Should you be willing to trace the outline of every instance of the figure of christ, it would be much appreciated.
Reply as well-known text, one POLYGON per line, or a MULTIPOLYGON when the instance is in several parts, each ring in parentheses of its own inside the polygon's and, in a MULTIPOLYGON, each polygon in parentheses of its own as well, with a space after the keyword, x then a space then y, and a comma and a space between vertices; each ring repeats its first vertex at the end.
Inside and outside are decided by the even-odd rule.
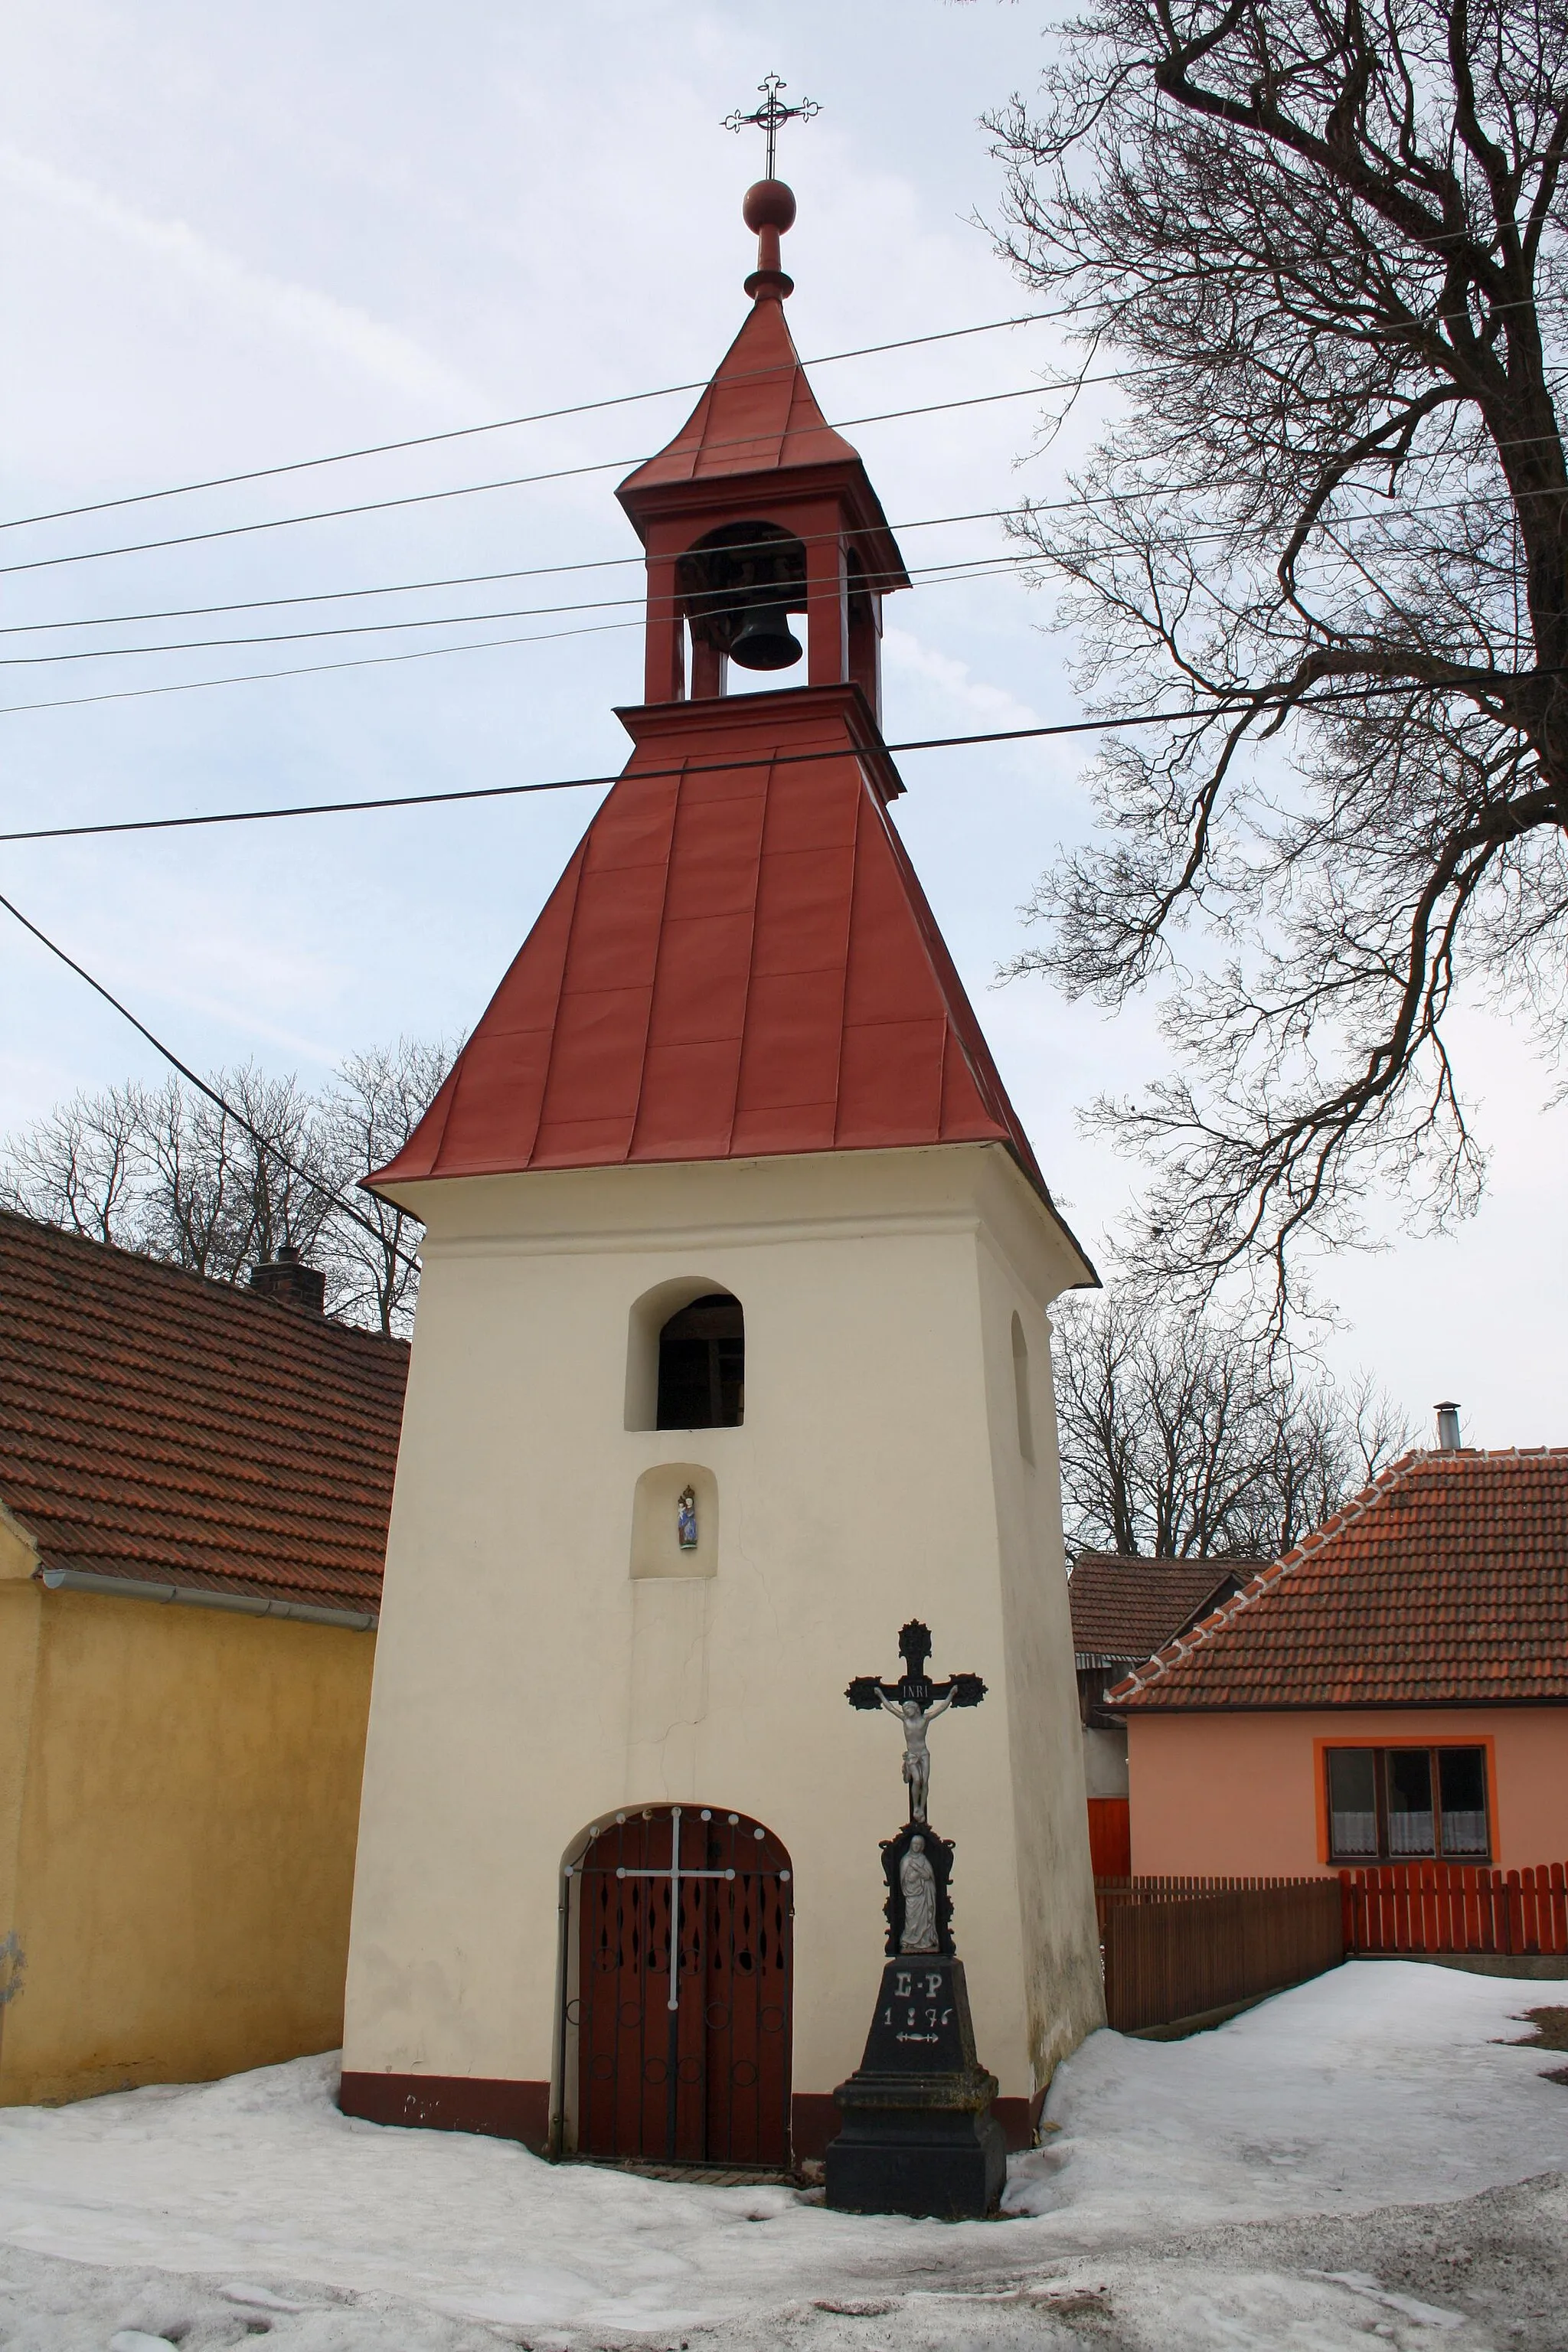
POLYGON ((926 1734, 931 1721, 954 1702, 952 1691, 922 1710, 918 1701, 911 1697, 898 1703, 879 1693, 880 1706, 900 1724, 906 1744, 901 1773, 910 1791, 910 1820, 922 1822, 926 1821, 930 1775, 930 1758, 926 1734))

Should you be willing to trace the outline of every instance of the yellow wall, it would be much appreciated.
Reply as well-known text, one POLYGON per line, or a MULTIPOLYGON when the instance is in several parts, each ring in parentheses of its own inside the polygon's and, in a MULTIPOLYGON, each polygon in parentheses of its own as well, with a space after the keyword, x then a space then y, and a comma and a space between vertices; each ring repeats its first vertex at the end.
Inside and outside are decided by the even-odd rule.
POLYGON ((336 2046, 340 2040, 353 1853, 374 1638, 349 1630, 40 1588, 0 1519, 0 1939, 14 1929, 26 1958, 19 1994, 0 2011, 0 2105, 67 2100, 152 2082, 204 2079, 336 2046))

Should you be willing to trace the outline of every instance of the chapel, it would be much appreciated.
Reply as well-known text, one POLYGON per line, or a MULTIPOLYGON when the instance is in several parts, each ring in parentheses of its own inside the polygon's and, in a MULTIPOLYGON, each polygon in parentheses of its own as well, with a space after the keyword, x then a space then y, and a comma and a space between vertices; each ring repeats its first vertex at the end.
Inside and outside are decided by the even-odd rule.
POLYGON ((952 1921, 1009 2144, 1026 2145, 1055 2065, 1103 2016, 1058 1486, 1047 1309, 1095 1275, 1054 1204, 894 824, 902 783, 881 734, 881 612, 910 577, 859 455, 825 419, 790 339, 780 243, 795 199, 771 177, 744 199, 759 247, 742 327, 680 431, 617 490, 647 557, 644 698, 618 713, 633 750, 422 1124, 372 1188, 424 1220, 426 1235, 374 1678, 350 1942, 342 2107, 374 2120, 494 2132, 561 2155, 775 2168, 821 2153, 838 2127, 832 2091, 858 2062, 883 1956, 881 1844, 905 1822, 897 1727, 846 1700, 853 1678, 893 1671, 900 1633, 931 1628, 934 1672, 984 1682, 986 1698, 933 1728, 931 1819, 953 1843, 952 1921))

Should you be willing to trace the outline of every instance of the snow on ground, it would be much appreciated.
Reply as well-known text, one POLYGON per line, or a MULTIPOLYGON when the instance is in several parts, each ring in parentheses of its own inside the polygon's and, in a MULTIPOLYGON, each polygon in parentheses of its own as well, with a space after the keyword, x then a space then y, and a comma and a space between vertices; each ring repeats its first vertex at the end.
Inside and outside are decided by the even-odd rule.
POLYGON ((1047 2110, 1049 2145, 1012 2163, 1005 2223, 947 2225, 836 2215, 784 2186, 724 2189, 654 2181, 587 2166, 551 2167, 506 2142, 378 2127, 337 2114, 333 2061, 313 2058, 203 2086, 150 2089, 55 2109, 0 2110, 0 2343, 10 2352, 205 2352, 268 2333, 282 2352, 471 2352, 501 2340, 536 2347, 810 2347, 810 2352, 1072 2345, 1203 2352, 1216 2345, 1330 2352, 1375 2338, 1469 2351, 1568 2344, 1568 2200, 1556 2176, 1568 2171, 1568 2088, 1544 2079, 1549 2055, 1506 2043, 1525 2030, 1510 2021, 1559 1990, 1418 1965, 1361 1962, 1275 1999, 1215 2032, 1168 2045, 1098 2033, 1058 2072, 1047 2110))

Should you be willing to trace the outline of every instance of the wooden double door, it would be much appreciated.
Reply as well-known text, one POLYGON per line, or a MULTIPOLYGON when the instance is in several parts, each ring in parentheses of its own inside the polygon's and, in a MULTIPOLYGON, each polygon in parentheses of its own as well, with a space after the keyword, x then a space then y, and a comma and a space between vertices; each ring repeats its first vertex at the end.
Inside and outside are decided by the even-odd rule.
POLYGON ((784 2167, 789 2159, 793 1885, 789 1854, 771 1831, 742 1815, 716 1808, 666 1805, 629 1811, 595 1832, 570 1874, 572 1974, 564 2021, 575 2047, 577 2151, 584 2156, 717 2167, 784 2167))

